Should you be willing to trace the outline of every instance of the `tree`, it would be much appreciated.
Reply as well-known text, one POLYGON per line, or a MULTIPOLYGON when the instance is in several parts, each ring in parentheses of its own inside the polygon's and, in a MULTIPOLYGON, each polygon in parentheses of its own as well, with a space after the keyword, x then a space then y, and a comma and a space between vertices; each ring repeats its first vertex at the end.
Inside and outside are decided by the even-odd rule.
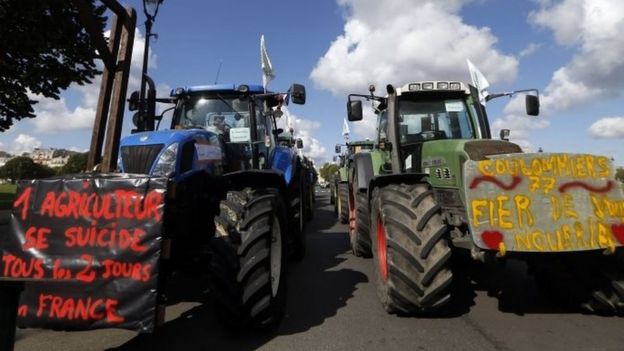
POLYGON ((621 167, 616 169, 615 178, 621 182, 624 182, 624 168, 621 167))
MULTIPOLYGON (((42 0, 19 1, 15 0, 0 0, 0 65, 0 131, 6 131, 17 120, 36 117, 32 106, 38 102, 28 97, 30 93, 50 98, 59 99, 60 90, 67 89, 71 83, 86 84, 101 72, 96 68, 95 61, 97 57, 95 46, 80 21, 78 9, 72 1, 42 0)), ((94 6, 94 0, 87 0, 99 28, 103 30, 106 23, 105 6, 94 6)))
POLYGON ((24 179, 36 179, 49 177, 55 175, 55 171, 48 167, 36 163, 28 157, 19 156, 21 157, 16 157, 6 162, 4 166, 0 167, 0 178, 9 179, 14 182, 24 179))
POLYGON ((88 153, 78 153, 70 156, 66 165, 65 165, 59 170, 59 174, 64 174, 79 173, 85 171, 87 166, 88 153))
POLYGON ((326 162, 320 169, 320 175, 323 179, 328 180, 330 179, 332 175, 339 171, 339 166, 333 163, 326 162))

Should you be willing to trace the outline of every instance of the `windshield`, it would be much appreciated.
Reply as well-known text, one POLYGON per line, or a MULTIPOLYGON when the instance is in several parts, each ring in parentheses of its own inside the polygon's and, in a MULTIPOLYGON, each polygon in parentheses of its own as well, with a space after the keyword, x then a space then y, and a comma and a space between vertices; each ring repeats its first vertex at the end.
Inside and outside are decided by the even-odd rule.
POLYGON ((250 124, 249 119, 249 109, 248 100, 239 99, 238 96, 226 95, 198 95, 190 97, 182 102, 176 109, 174 118, 182 128, 200 128, 229 136, 231 128, 245 128, 249 129, 250 124))
POLYGON ((399 106, 399 133, 401 143, 408 143, 419 142, 432 139, 468 139, 473 138, 473 132, 470 120, 470 115, 467 113, 465 103, 460 99, 448 99, 444 100, 422 101, 405 100, 401 100, 399 106))
POLYGON ((371 150, 373 149, 373 145, 372 143, 370 144, 365 144, 353 145, 349 145, 349 147, 351 151, 351 153, 358 153, 363 151, 364 150, 371 150))

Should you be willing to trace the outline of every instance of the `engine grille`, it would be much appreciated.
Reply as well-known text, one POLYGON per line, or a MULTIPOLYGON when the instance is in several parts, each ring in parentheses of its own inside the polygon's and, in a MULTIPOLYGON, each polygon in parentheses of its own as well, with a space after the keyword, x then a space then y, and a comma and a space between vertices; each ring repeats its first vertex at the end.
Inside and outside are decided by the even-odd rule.
POLYGON ((150 169, 151 169, 156 158, 164 146, 164 144, 154 144, 152 145, 147 145, 129 146, 121 147, 121 153, 124 172, 129 173, 149 174, 150 169))
POLYGON ((522 149, 517 145, 506 141, 490 140, 480 140, 476 141, 466 142, 464 148, 465 152, 469 155, 470 159, 475 161, 484 160, 486 155, 492 155, 512 153, 521 153, 522 149))

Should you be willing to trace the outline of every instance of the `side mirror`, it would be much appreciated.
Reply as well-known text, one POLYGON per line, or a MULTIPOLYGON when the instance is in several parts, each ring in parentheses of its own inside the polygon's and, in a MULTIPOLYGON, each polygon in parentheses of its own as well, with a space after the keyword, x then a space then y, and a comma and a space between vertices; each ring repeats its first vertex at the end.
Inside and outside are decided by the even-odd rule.
POLYGON ((525 99, 526 111, 527 115, 534 116, 538 116, 539 114, 539 110, 540 106, 539 97, 534 95, 526 95, 525 99))
POLYGON ((502 140, 509 141, 510 130, 508 129, 501 129, 500 132, 500 139, 502 140))
POLYGON ((131 93, 129 98, 128 101, 128 107, 129 111, 137 111, 139 108, 139 96, 140 92, 139 91, 135 91, 131 93))
POLYGON ((297 149, 303 149, 303 140, 299 138, 299 139, 296 140, 296 145, 297 149))
POLYGON ((137 112, 133 114, 132 118, 132 122, 134 126, 139 127, 142 125, 141 117, 140 116, 138 112, 137 112))
POLYGON ((351 121, 357 121, 362 120, 363 116, 362 109, 362 102, 359 100, 353 101, 349 100, 347 104, 348 120, 351 121))
POLYGON ((341 145, 337 144, 335 146, 335 153, 339 154, 341 151, 341 145))
POLYGON ((305 86, 300 84, 293 84, 289 90, 290 90, 291 101, 296 104, 300 104, 301 105, 305 104, 306 100, 306 95, 305 86))

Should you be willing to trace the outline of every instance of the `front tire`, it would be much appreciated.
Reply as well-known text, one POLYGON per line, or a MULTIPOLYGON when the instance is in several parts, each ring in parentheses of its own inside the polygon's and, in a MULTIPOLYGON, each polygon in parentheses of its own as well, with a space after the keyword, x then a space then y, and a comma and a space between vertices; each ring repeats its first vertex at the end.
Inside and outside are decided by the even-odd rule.
POLYGON ((448 303, 451 297, 450 292, 452 273, 450 266, 451 251, 447 243, 448 228, 443 221, 439 207, 434 199, 433 192, 428 184, 409 185, 405 184, 396 184, 374 189, 371 215, 372 233, 376 240, 373 248, 376 270, 377 289, 379 297, 385 310, 391 313, 414 314, 427 314, 440 308, 448 303))
POLYGON ((348 183, 339 183, 337 187, 338 218, 340 222, 344 224, 348 223, 349 202, 348 195, 348 183))
POLYGON ((368 198, 366 193, 355 191, 354 208, 350 213, 350 217, 352 212, 353 218, 349 218, 350 224, 349 228, 350 240, 352 251, 355 256, 367 257, 368 258, 372 256, 371 247, 370 227, 369 218, 370 218, 369 209, 368 198))
POLYGON ((222 323, 229 327, 246 329, 270 327, 278 324, 283 315, 286 294, 285 239, 286 224, 284 206, 277 192, 271 189, 253 189, 247 188, 241 191, 228 191, 226 199, 221 201, 219 215, 215 217, 216 233, 211 243, 214 252, 211 268, 213 275, 212 284, 217 314, 222 323))

